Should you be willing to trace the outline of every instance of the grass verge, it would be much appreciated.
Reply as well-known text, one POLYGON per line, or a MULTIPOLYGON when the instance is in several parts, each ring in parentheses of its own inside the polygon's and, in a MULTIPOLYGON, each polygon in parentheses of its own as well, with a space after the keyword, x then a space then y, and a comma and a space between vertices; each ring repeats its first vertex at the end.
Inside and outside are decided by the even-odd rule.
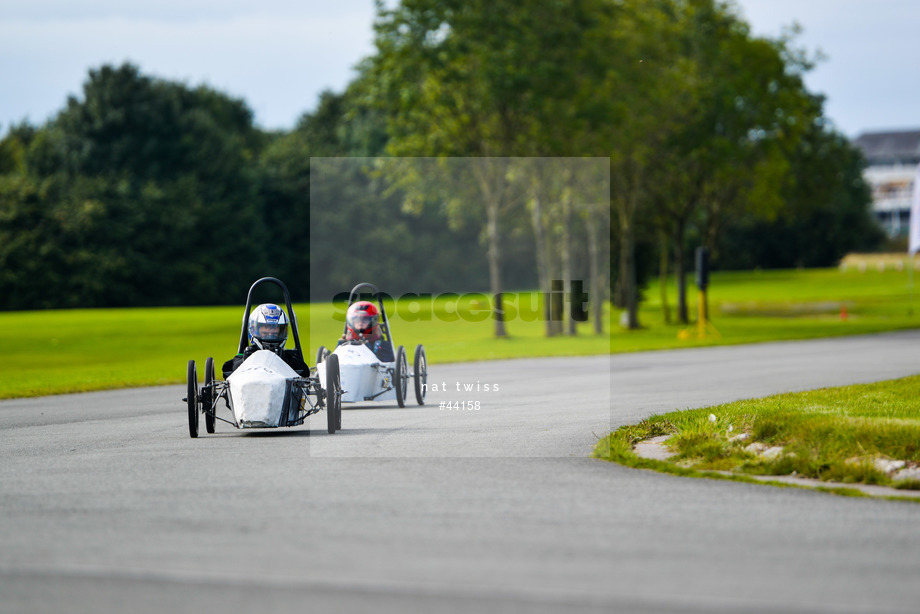
MULTIPOLYGON (((618 320, 619 312, 604 311, 605 334, 595 335, 589 323, 579 325, 579 336, 545 337, 539 301, 530 293, 517 293, 507 321, 509 339, 493 339, 487 297, 467 296, 453 305, 442 296, 423 306, 406 304, 404 309, 389 309, 395 342, 406 347, 411 357, 416 344, 424 344, 430 364, 523 357, 583 355, 850 335, 920 327, 920 310, 914 312, 914 293, 908 271, 869 269, 865 271, 836 269, 713 273, 708 302, 719 336, 695 337, 690 327, 665 322, 663 305, 656 288, 649 288, 639 316, 643 329, 630 332, 609 324, 618 320)), ((202 360, 211 355, 220 363, 237 352, 243 305, 230 307, 79 310, 0 313, 0 353, 5 359, 0 375, 0 399, 126 387, 182 383, 188 359, 202 360)), ((307 361, 311 362, 319 345, 331 346, 342 332, 341 308, 328 304, 296 305, 307 361)), ((666 298, 673 314, 675 299, 673 279, 666 298)))
POLYGON ((799 476, 828 482, 832 490, 848 494, 847 484, 865 484, 887 486, 908 490, 920 490, 920 411, 916 403, 920 390, 920 375, 890 381, 779 395, 700 409, 674 412, 653 416, 637 424, 623 426, 599 441, 594 451, 595 457, 631 466, 647 468, 682 475, 750 479, 754 476, 799 476), (635 444, 656 437, 666 438, 662 443, 672 455, 664 461, 641 458, 634 451, 635 444))
MULTIPOLYGON (((201 363, 211 355, 219 365, 237 353, 241 330, 243 306, 231 307, 148 308, 46 311, 0 313, 0 353, 4 358, 4 366, 0 367, 0 399, 119 388, 184 383, 187 361, 193 359, 201 363)), ((388 309, 395 344, 404 345, 412 362, 416 344, 424 344, 429 364, 539 356, 567 356, 605 354, 610 352, 610 335, 594 335, 589 323, 579 324, 578 336, 543 337, 543 321, 523 316, 507 324, 512 337, 499 340, 493 339, 487 304, 473 301, 463 307, 463 318, 452 321, 437 316, 444 306, 436 304, 420 313, 412 306, 403 310, 388 309)), ((319 345, 334 347, 343 329, 344 320, 336 317, 343 311, 330 304, 293 305, 298 318, 301 342, 308 364, 312 364, 319 345)))

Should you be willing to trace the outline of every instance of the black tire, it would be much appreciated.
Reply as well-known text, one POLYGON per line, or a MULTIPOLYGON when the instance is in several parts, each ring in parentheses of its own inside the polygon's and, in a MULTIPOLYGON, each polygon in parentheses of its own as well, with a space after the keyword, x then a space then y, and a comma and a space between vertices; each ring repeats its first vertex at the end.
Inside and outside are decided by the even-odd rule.
POLYGON ((327 416, 327 430, 329 434, 334 434, 336 431, 341 429, 341 397, 338 392, 340 385, 340 374, 339 369, 338 356, 331 354, 325 360, 326 366, 325 397, 325 401, 327 416))
MULTIPOLYGON (((341 394, 337 393, 335 398, 336 426, 337 431, 342 429, 342 407, 341 394)), ((340 382, 340 371, 337 366, 336 388, 338 391, 341 387, 340 382)))
POLYGON ((413 362, 415 393, 418 405, 424 405, 425 398, 427 391, 427 361, 425 351, 420 343, 416 348, 413 362))
POLYGON ((320 346, 317 351, 316 358, 316 363, 317 365, 323 362, 330 354, 329 350, 324 346, 320 346))
POLYGON ((197 374, 196 365, 194 360, 190 360, 188 364, 188 378, 187 397, 189 432, 191 438, 198 438, 199 408, 198 397, 197 374))
POLYGON ((396 354, 393 385, 395 386, 397 403, 400 408, 404 408, 408 389, 408 367, 405 349, 403 346, 398 346, 396 354))
POLYGON ((343 429, 342 428, 342 404, 340 391, 341 389, 341 380, 340 367, 338 361, 338 356, 335 357, 335 370, 336 374, 335 381, 335 397, 334 401, 335 403, 336 431, 343 429))
POLYGON ((213 384, 216 378, 215 373, 214 360, 211 356, 206 359, 205 372, 205 386, 201 394, 201 403, 205 416, 206 432, 210 434, 215 433, 216 417, 216 405, 214 397, 214 391, 213 384))

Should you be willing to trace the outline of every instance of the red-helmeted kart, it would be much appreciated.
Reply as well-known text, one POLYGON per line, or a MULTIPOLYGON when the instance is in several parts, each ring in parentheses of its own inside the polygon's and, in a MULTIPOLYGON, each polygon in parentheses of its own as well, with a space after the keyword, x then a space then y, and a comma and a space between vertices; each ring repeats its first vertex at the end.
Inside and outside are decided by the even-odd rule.
POLYGON ((341 428, 341 405, 342 391, 337 357, 327 360, 321 376, 304 362, 295 316, 287 287, 278 278, 266 277, 258 280, 252 285, 247 296, 238 351, 237 355, 224 363, 222 370, 224 380, 216 380, 214 358, 206 359, 204 385, 199 386, 195 360, 189 360, 187 397, 182 400, 187 403, 189 431, 191 438, 198 437, 199 416, 204 413, 207 433, 214 433, 217 420, 241 429, 288 427, 301 425, 307 417, 325 409, 327 415, 327 430, 330 435, 341 428), (276 304, 263 304, 252 309, 253 291, 262 284, 273 284, 281 288, 288 314, 276 304), (221 400, 231 412, 232 420, 216 416, 221 400), (292 349, 285 349, 289 327, 296 346, 292 349))
POLYGON ((399 407, 405 407, 408 394, 408 383, 411 378, 414 382, 415 397, 418 404, 423 406, 427 390, 427 361, 424 347, 420 344, 415 347, 413 369, 410 373, 405 347, 394 345, 381 293, 375 285, 364 282, 354 287, 350 293, 343 337, 332 352, 322 345, 318 349, 316 359, 316 371, 321 380, 330 370, 339 369, 342 391, 341 401, 350 403, 372 401, 396 401, 399 407), (376 299, 376 303, 360 300, 362 288, 368 290, 376 299))

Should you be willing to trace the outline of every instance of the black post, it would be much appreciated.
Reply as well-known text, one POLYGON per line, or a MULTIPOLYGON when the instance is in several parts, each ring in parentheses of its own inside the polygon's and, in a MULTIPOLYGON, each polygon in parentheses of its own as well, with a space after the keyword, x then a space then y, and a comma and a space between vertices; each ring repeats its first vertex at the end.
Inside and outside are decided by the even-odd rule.
POLYGON ((705 247, 698 247, 695 254, 696 260, 696 284, 701 291, 705 291, 708 287, 709 275, 709 249, 705 247))

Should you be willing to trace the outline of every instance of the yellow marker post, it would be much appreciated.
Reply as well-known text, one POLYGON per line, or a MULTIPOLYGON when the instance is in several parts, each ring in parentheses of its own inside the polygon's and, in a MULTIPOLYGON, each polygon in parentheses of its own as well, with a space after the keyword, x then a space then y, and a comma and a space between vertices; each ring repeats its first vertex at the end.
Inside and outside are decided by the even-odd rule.
MULTIPOLYGON (((695 334, 696 338, 702 339, 708 336, 720 337, 721 336, 709 320, 707 306, 707 294, 709 271, 709 258, 708 249, 701 247, 696 250, 696 283, 699 289, 698 298, 697 324, 695 334)), ((693 328, 681 330, 678 334, 678 339, 687 339, 694 336, 693 328)))
POLYGON ((698 307, 697 334, 698 338, 704 338, 708 336, 719 338, 721 335, 708 318, 707 299, 707 289, 700 289, 698 296, 698 307))
POLYGON ((708 319, 706 311, 706 289, 700 289, 698 293, 698 316, 697 321, 698 337, 703 339, 706 335, 706 326, 708 319))

